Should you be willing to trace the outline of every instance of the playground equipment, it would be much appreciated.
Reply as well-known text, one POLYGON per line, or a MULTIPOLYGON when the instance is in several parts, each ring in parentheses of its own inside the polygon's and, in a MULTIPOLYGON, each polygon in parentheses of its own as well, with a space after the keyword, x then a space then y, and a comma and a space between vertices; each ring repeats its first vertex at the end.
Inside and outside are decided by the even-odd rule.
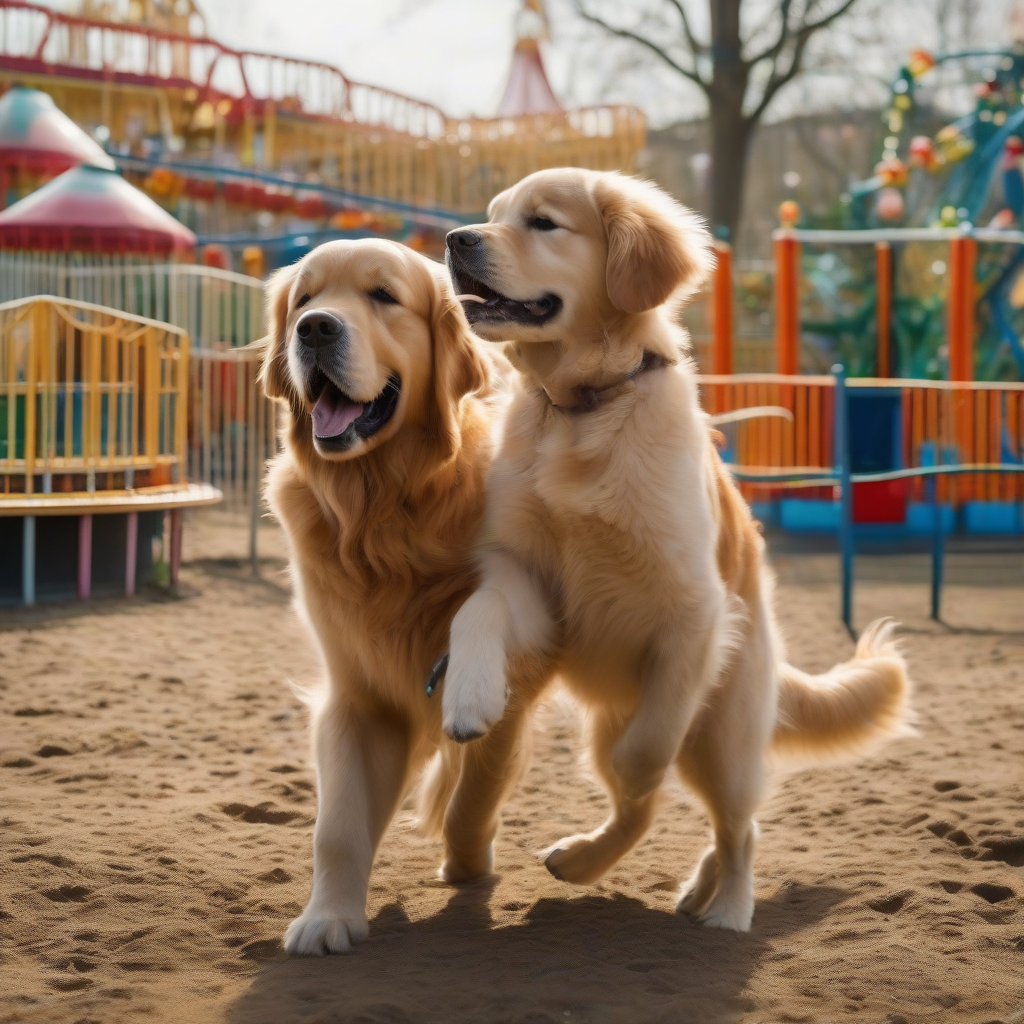
MULTIPOLYGON (((124 16, 132 12, 90 5, 87 16, 73 16, 20 0, 0 0, 0 81, 30 84, 53 95, 62 109, 78 124, 109 131, 110 146, 121 155, 234 163, 268 173, 291 173, 297 183, 309 177, 356 195, 401 202, 427 208, 477 215, 492 196, 537 168, 570 165, 631 171, 644 139, 644 118, 637 108, 618 104, 569 111, 504 111, 498 118, 449 118, 438 108, 378 87, 352 82, 333 66, 274 55, 233 50, 202 34, 188 34, 183 21, 176 28, 124 16)), ((188 17, 189 33, 206 31, 195 17, 188 17)))
POLYGON ((859 507, 876 508, 879 490, 903 507, 899 533, 886 524, 886 532, 898 538, 914 533, 931 538, 932 561, 931 613, 940 616, 944 541, 955 517, 1003 532, 1024 531, 1024 383, 934 382, 885 379, 847 379, 841 365, 828 376, 752 375, 701 377, 704 406, 722 412, 769 405, 790 410, 793 419, 754 417, 734 424, 725 458, 745 494, 763 518, 772 516, 764 496, 779 498, 781 525, 832 530, 838 534, 842 568, 842 618, 851 631, 855 546, 867 527, 856 528, 859 507), (811 492, 812 501, 792 499, 789 494, 811 492), (880 464, 878 456, 888 448, 890 456, 880 464))
POLYGON ((1013 277, 1004 273, 997 282, 977 282, 977 268, 982 261, 1021 261, 1024 232, 982 228, 893 228, 850 231, 783 228, 775 234, 776 365, 797 372, 801 341, 820 342, 820 335, 830 336, 843 354, 848 355, 857 375, 945 378, 954 380, 991 379, 1010 374, 1024 376, 1024 350, 1015 329, 1006 322, 1006 336, 996 349, 983 345, 988 312, 1010 302, 1013 277), (872 295, 853 317, 824 320, 821 299, 822 281, 803 271, 826 256, 832 256, 838 248, 847 252, 868 249, 872 257, 859 261, 873 269, 872 295), (910 247, 917 247, 917 261, 924 252, 934 284, 926 317, 907 307, 921 302, 902 293, 894 270, 900 261, 911 259, 910 247), (801 247, 813 247, 814 255, 801 260, 801 247), (811 316, 801 316, 801 303, 811 316), (801 296, 801 281, 809 284, 801 296))
POLYGON ((260 355, 247 346, 263 335, 264 286, 262 280, 211 267, 184 263, 158 264, 132 262, 130 257, 112 258, 106 265, 82 266, 61 253, 10 254, 0 252, 0 301, 28 295, 47 294, 119 309, 129 314, 174 325, 190 337, 189 376, 188 471, 190 479, 218 487, 228 507, 247 511, 250 518, 250 557, 256 565, 256 530, 259 518, 259 492, 264 462, 277 451, 275 403, 265 398, 255 381, 260 355))
POLYGON ((37 90, 14 86, 0 98, 0 210, 25 196, 53 177, 81 163, 113 169, 114 163, 98 144, 56 107, 51 97, 37 90))
POLYGON ((38 296, 0 304, 0 565, 22 565, 21 580, 6 572, 0 582, 0 600, 33 604, 37 599, 120 591, 131 596, 152 572, 153 540, 163 536, 165 516, 168 520, 167 562, 170 582, 176 584, 181 557, 182 509, 219 502, 221 493, 210 485, 189 483, 187 471, 188 334, 174 326, 105 307, 49 296, 38 296))
POLYGON ((245 248, 257 245, 263 249, 270 269, 294 262, 319 241, 338 238, 388 237, 438 258, 443 258, 445 234, 464 220, 447 212, 413 206, 407 203, 366 197, 317 182, 298 183, 286 176, 248 169, 228 168, 200 162, 118 156, 117 163, 127 178, 200 235, 200 245, 220 245, 239 263, 245 248))
MULTIPOLYGON (((843 201, 825 215, 804 217, 799 231, 800 209, 783 210, 783 228, 793 229, 776 237, 777 292, 792 295, 794 282, 786 277, 795 265, 805 286, 801 320, 805 342, 819 351, 815 361, 823 367, 839 359, 853 375, 894 373, 907 378, 1024 379, 1024 251, 1017 233, 1024 210, 1024 105, 1024 53, 1015 51, 967 52, 932 55, 917 51, 897 77, 883 119, 887 131, 873 176, 851 186, 843 201), (976 100, 973 111, 935 132, 930 96, 942 67, 977 67, 976 100), (961 344, 964 331, 972 335, 971 353, 961 344), (799 264, 794 254, 801 241, 806 246, 799 264), (874 254, 862 244, 873 241, 874 254), (954 365, 961 354, 969 362, 954 365)), ((796 322, 792 307, 777 306, 789 319, 779 330, 792 337, 796 322)), ((776 367, 795 372, 795 362, 776 367)))

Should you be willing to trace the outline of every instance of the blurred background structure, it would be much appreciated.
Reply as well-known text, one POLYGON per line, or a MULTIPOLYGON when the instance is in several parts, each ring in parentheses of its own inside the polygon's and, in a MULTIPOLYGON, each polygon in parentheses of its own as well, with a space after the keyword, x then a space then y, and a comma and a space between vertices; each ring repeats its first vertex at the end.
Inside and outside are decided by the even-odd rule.
MULTIPOLYGON (((1024 446, 1024 175, 1024 2, 1011 0, 727 0, 493 0, 383 0, 372 6, 312 0, 181 0, 0 0, 0 303, 48 295, 141 317, 181 333, 187 375, 181 479, 220 489, 229 505, 250 515, 254 569, 262 466, 275 447, 275 410, 256 385, 264 277, 329 238, 387 237, 441 259, 448 229, 484 218, 491 197, 537 168, 572 165, 642 174, 708 217, 720 261, 713 284, 684 313, 715 412, 772 401, 793 418, 743 422, 731 434, 728 456, 748 466, 835 468, 832 365, 863 381, 850 389, 855 472, 901 472, 934 463, 1015 466, 1024 446)), ((857 485, 854 520, 914 532, 942 518, 930 505, 946 503, 951 529, 1024 532, 1019 474, 985 473, 927 488, 918 478, 857 485)), ((0 455, 5 500, 42 490, 49 471, 25 449, 31 406, 21 343, 12 334, 0 455)), ((831 485, 806 486, 797 494, 751 485, 763 519, 789 528, 834 529, 837 504, 831 485)), ((84 370, 72 360, 61 388, 86 396, 84 370)), ((107 481, 130 491, 132 475, 107 481)))

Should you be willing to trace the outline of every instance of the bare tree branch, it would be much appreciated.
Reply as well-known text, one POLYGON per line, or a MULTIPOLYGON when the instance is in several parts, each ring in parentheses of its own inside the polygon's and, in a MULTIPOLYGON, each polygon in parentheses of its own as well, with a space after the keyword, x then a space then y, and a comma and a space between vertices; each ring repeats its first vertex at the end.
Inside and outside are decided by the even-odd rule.
POLYGON ((777 61, 789 37, 789 14, 792 0, 784 0, 780 5, 781 24, 779 35, 775 43, 748 59, 747 63, 751 66, 770 58, 773 63, 777 61))
POLYGON ((684 6, 682 0, 667 0, 678 12, 683 28, 687 43, 695 57, 699 55, 704 55, 708 53, 711 48, 707 45, 702 43, 697 39, 692 31, 688 15, 684 6))
POLYGON ((665 49, 632 30, 611 25, 603 19, 589 12, 583 5, 582 0, 577 0, 576 8, 579 14, 584 20, 599 27, 614 36, 632 41, 652 52, 677 73, 698 85, 706 92, 709 84, 699 73, 696 69, 696 62, 693 70, 684 67, 674 59, 665 49))
POLYGON ((843 15, 858 0, 845 0, 829 14, 813 22, 806 22, 795 32, 793 52, 788 68, 780 74, 778 70, 778 58, 781 52, 774 58, 772 72, 766 84, 760 101, 747 118, 752 121, 758 121, 779 90, 798 75, 803 67, 803 56, 809 42, 816 33, 843 15))

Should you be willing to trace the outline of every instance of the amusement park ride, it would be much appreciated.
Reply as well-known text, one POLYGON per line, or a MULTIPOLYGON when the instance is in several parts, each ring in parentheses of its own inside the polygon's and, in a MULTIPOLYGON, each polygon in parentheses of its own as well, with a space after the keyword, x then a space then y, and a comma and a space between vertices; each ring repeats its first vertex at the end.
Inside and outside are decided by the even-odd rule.
MULTIPOLYGON (((254 572, 262 467, 275 448, 275 411, 256 380, 265 270, 293 261, 322 239, 384 235, 440 257, 449 227, 479 217, 492 195, 537 168, 570 164, 631 172, 645 137, 642 113, 629 105, 564 110, 547 81, 540 52, 548 29, 541 0, 524 0, 506 91, 494 118, 453 119, 426 103, 350 80, 329 65, 231 49, 210 38, 193 0, 85 0, 74 15, 19 0, 0 0, 0 304, 0 568, 21 564, 20 577, 0 580, 0 602, 116 586, 131 594, 155 557, 177 575, 183 507, 225 499, 248 510, 254 572)), ((851 188, 830 219, 804 218, 795 203, 782 204, 774 276, 775 374, 734 373, 732 251, 722 241, 712 295, 714 340, 702 394, 712 414, 740 413, 728 428, 725 456, 761 519, 777 528, 836 532, 843 552, 844 618, 849 623, 854 535, 901 541, 919 534, 934 538, 933 613, 937 614, 945 533, 1024 533, 1024 229, 1024 102, 1024 50, 982 55, 913 56, 892 88, 883 149, 873 178, 851 188), (915 132, 930 73, 955 61, 982 62, 975 112, 929 137, 915 132)))
POLYGON ((191 0, 88 0, 75 16, 17 0, 0 0, 0 83, 28 85, 48 93, 74 122, 100 134, 126 174, 201 235, 268 234, 267 225, 301 220, 303 234, 320 228, 404 237, 423 248, 437 248, 440 236, 464 215, 479 216, 492 196, 534 169, 564 164, 631 171, 645 135, 643 115, 635 107, 619 105, 563 111, 548 86, 537 48, 547 29, 540 0, 528 0, 523 9, 508 90, 496 117, 455 119, 428 103, 350 79, 330 65, 268 54, 234 50, 207 36, 204 19, 191 0))

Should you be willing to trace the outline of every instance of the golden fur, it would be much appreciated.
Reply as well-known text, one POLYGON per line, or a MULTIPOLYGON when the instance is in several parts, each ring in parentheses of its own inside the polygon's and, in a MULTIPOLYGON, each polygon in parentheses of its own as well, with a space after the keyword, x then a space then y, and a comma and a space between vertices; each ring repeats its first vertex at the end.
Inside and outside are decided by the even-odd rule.
MULTIPOLYGON (((746 930, 753 914, 754 813, 762 796, 770 748, 819 752, 856 746, 899 728, 907 713, 909 681, 886 624, 870 628, 852 660, 817 678, 786 665, 772 610, 772 586, 759 530, 715 448, 674 306, 705 279, 712 265, 710 238, 698 220, 652 186, 614 174, 563 169, 535 173, 492 201, 489 223, 474 227, 460 264, 457 239, 449 239, 449 262, 458 289, 484 284, 484 293, 533 312, 510 322, 488 321, 487 307, 466 307, 479 334, 496 341, 512 340, 506 351, 521 373, 489 480, 480 587, 455 616, 443 699, 445 732, 486 751, 494 736, 512 732, 555 672, 589 709, 592 758, 614 805, 608 821, 593 833, 567 838, 549 850, 545 864, 558 878, 583 883, 598 878, 642 836, 653 816, 663 776, 672 763, 709 809, 715 838, 677 904, 710 925, 746 930), (545 295, 561 301, 557 316, 536 324, 545 295), (578 411, 581 392, 601 395, 592 411, 578 411)), ((448 877, 466 877, 480 871, 485 859, 459 865, 448 858, 448 877)), ((476 807, 482 821, 493 820, 493 808, 476 807)))
MULTIPOLYGON (((286 950, 309 954, 340 951, 367 934, 365 900, 376 846, 411 780, 440 746, 449 748, 430 769, 423 797, 425 821, 438 825, 466 761, 471 790, 478 755, 447 742, 440 729, 440 700, 427 698, 423 683, 433 662, 445 650, 452 616, 478 582, 471 547, 481 524, 493 421, 499 413, 492 362, 473 337, 441 267, 392 242, 330 242, 276 275, 269 285, 267 350, 262 375, 267 393, 288 405, 283 452, 271 465, 266 496, 289 541, 296 604, 322 650, 328 684, 313 727, 319 793, 312 896, 303 914, 288 927, 286 950), (323 454, 313 436, 309 402, 295 367, 297 317, 310 310, 325 310, 347 324, 348 344, 340 359, 347 389, 359 400, 371 400, 395 373, 401 378, 401 395, 393 418, 380 432, 346 452, 323 454), (384 305, 372 296, 381 287, 398 302, 384 305)), ((513 776, 507 770, 497 782, 482 761, 482 800, 497 802, 513 776)), ((518 737, 502 754, 503 765, 516 758, 518 737)), ((455 798, 474 805, 476 799, 468 789, 455 798)), ((459 846, 458 815, 450 828, 459 846)))

